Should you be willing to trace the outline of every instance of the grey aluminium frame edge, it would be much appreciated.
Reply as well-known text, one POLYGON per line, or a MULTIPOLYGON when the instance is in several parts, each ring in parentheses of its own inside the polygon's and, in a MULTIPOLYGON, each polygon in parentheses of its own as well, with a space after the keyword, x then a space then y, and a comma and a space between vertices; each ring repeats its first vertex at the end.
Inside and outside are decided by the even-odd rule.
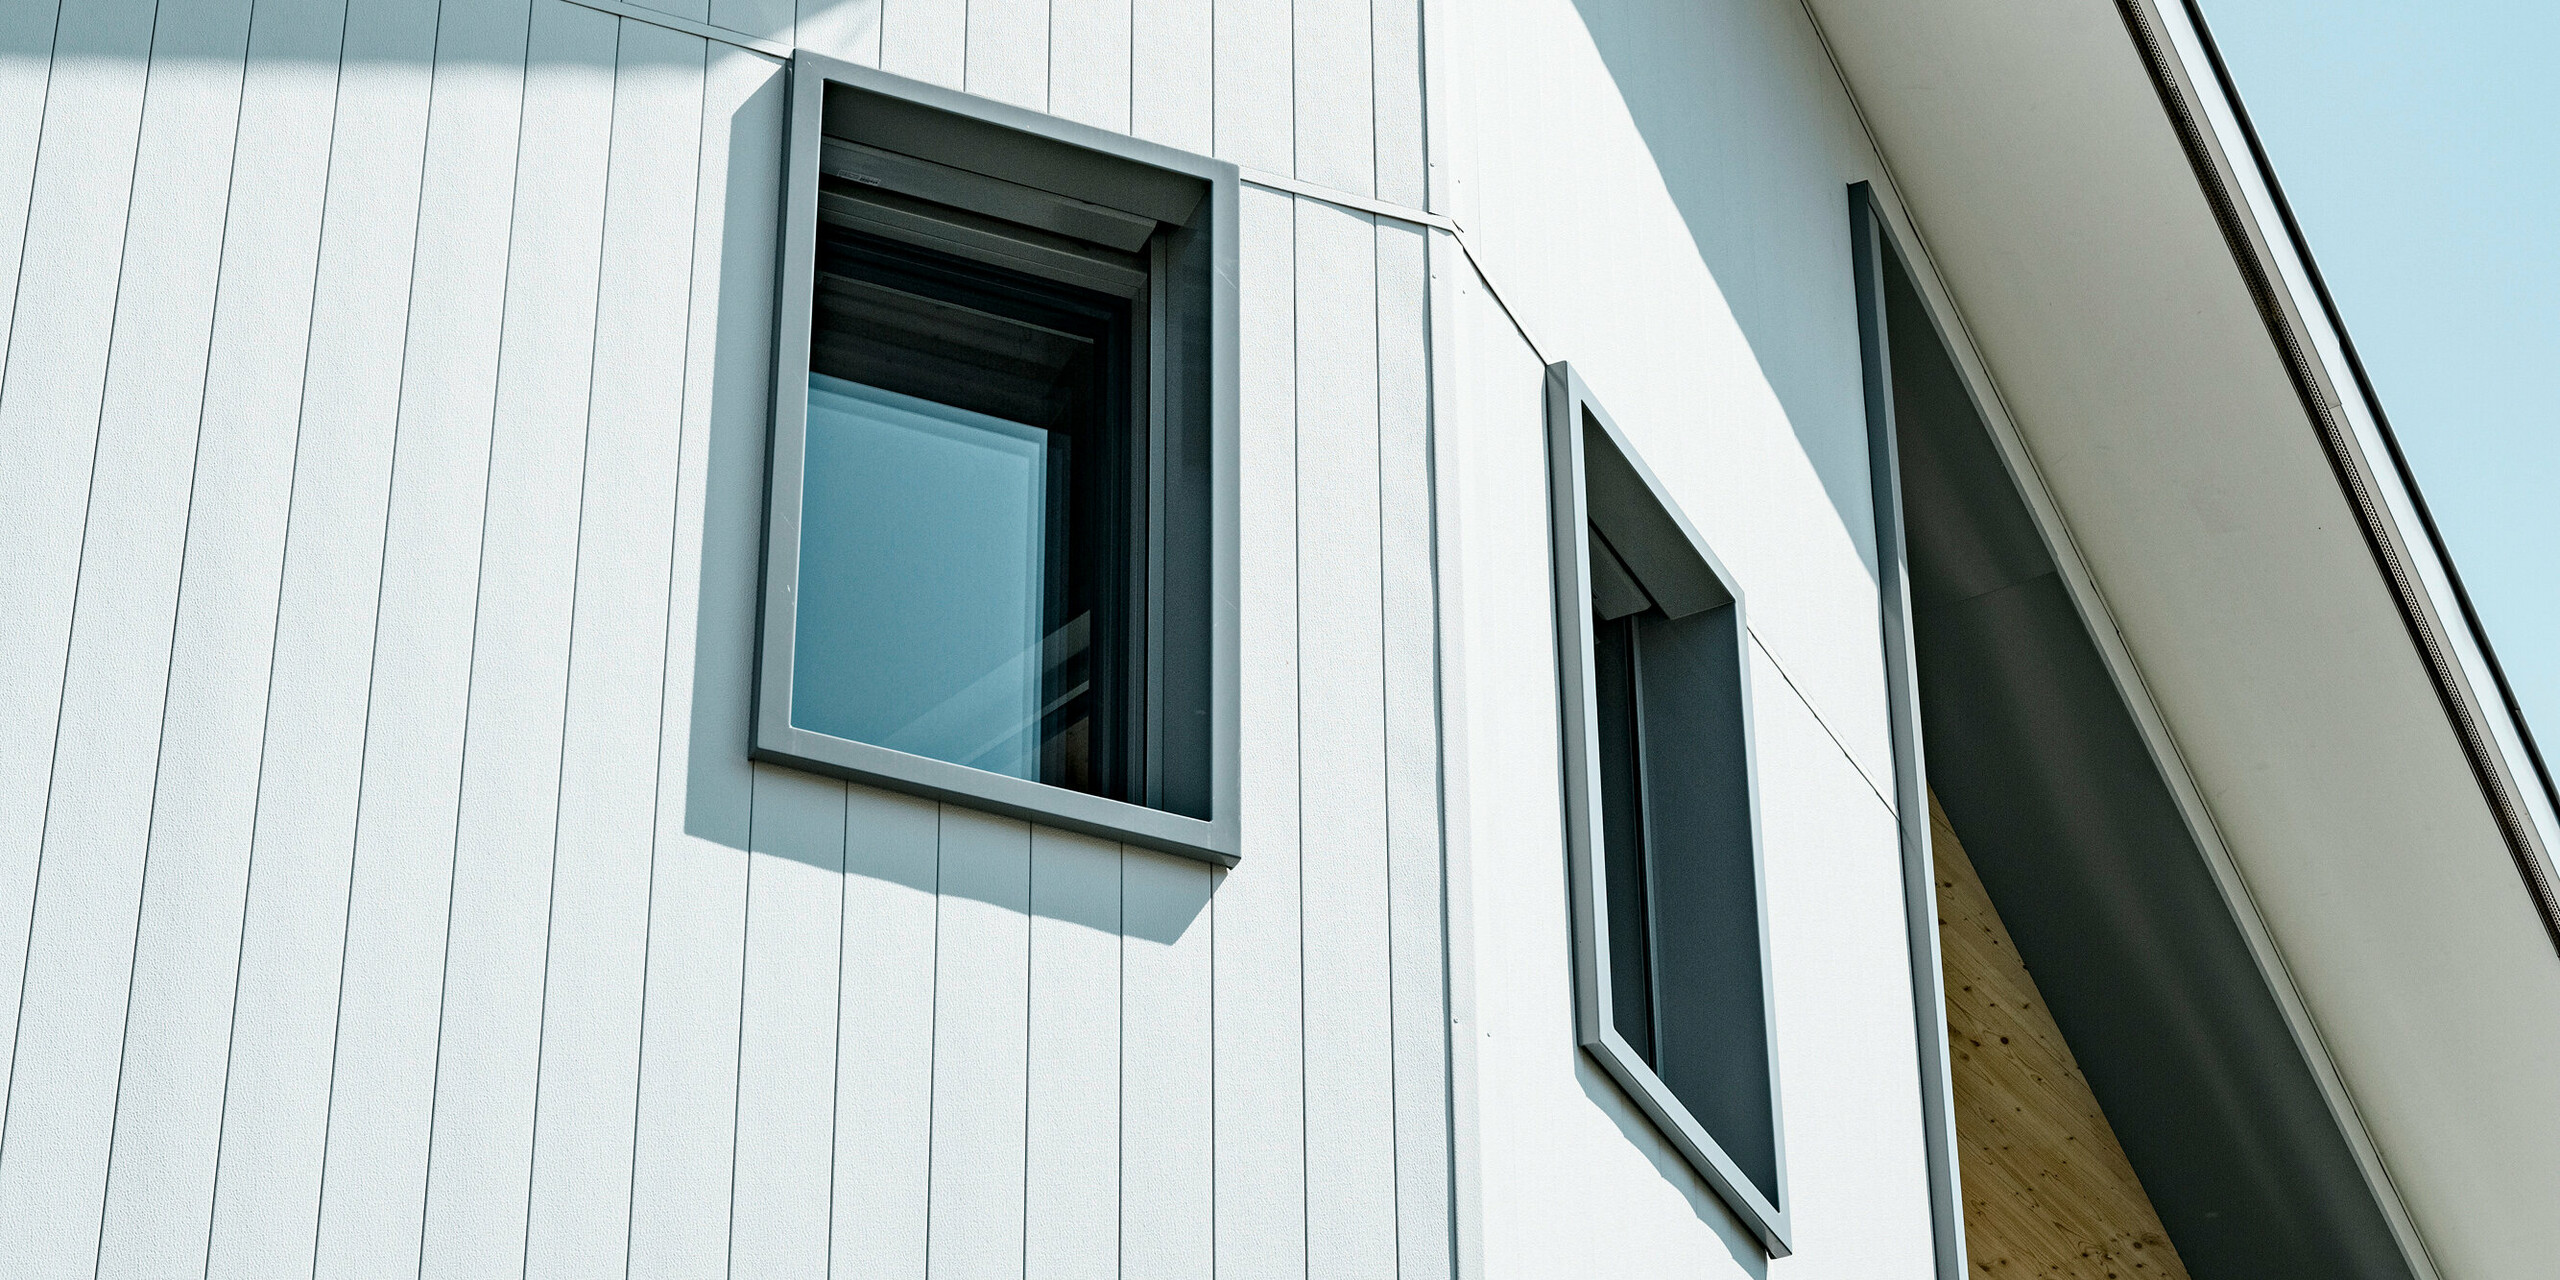
POLYGON ((813 771, 1230 867, 1240 860, 1238 560, 1238 245, 1240 173, 1234 165, 799 50, 791 60, 768 445, 767 495, 750 757, 813 771), (800 491, 805 443, 819 172, 825 89, 837 82, 1075 147, 1195 177, 1209 188, 1212 460, 1211 683, 1211 817, 1203 820, 802 730, 790 725, 788 682, 793 671, 800 491))
POLYGON ((1849 187, 1853 264, 1876 539, 1882 635, 1894 760, 1896 818, 1900 836, 1922 1108, 1938 1275, 1945 1280, 1967 1275, 1959 1150, 1955 1125, 1947 1022, 1914 638, 1884 292, 1884 255, 1893 235, 1876 208, 1873 186, 1861 181, 1849 187))
POLYGON ((1597 404, 1568 362, 1549 364, 1545 386, 1552 557, 1555 592, 1568 870, 1572 900, 1576 1040, 1641 1109, 1774 1259, 1791 1255, 1785 1150, 1755 750, 1749 749, 1752 733, 1747 620, 1740 586, 1686 518, 1604 408, 1597 404), (1614 1027, 1604 877, 1601 871, 1597 702, 1591 679, 1595 658, 1588 589, 1590 579, 1582 422, 1585 415, 1600 426, 1729 594, 1744 674, 1739 691, 1746 766, 1763 1011, 1777 1198, 1765 1197, 1614 1027))

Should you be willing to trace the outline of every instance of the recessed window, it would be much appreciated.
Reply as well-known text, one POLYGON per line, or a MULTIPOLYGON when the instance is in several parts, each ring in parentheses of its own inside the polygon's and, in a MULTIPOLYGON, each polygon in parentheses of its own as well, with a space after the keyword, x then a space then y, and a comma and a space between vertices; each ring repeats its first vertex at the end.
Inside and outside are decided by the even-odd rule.
POLYGON ((1677 1150, 1778 1257, 1789 1252, 1757 829, 1742 601, 1730 577, 1570 368, 1558 363, 1548 381, 1550 468, 1575 922, 1578 1038, 1677 1150))
POLYGON ((1215 265, 1232 238, 1231 168, 804 54, 795 63, 794 133, 783 273, 756 751, 757 756, 1221 861, 1232 860, 1232 626, 1218 585, 1233 566, 1223 481, 1233 465, 1228 361, 1233 291, 1215 265))

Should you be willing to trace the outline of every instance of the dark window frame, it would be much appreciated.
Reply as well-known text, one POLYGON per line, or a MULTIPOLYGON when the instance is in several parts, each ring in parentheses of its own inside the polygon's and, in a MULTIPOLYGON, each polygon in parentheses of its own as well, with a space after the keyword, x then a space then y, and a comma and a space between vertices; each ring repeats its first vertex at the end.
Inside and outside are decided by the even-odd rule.
POLYGON ((781 227, 752 757, 1225 865, 1238 861, 1237 420, 1237 300, 1235 286, 1239 175, 1236 166, 804 52, 793 58, 781 227), (1132 719, 1147 745, 1131 758, 1144 773, 1142 799, 1118 799, 815 732, 791 723, 814 307, 822 202, 831 225, 855 215, 860 229, 1072 287, 1130 295, 1140 310, 1136 429, 1156 476, 1140 530, 1144 608, 1127 621, 1143 650, 1132 688, 1144 690, 1132 719), (1177 735, 1166 723, 1166 706, 1202 708, 1177 735), (1187 801, 1171 804, 1167 768, 1179 767, 1187 801), (1205 537, 1168 540, 1168 527, 1205 537), (1176 651, 1167 636, 1197 638, 1176 651))
MULTIPOLYGON (((1576 1039, 1774 1258, 1791 1253, 1765 882, 1748 680, 1750 640, 1739 586, 1569 364, 1550 365, 1545 389, 1551 527, 1569 874, 1572 895, 1576 1039), (1613 972, 1612 912, 1601 688, 1612 673, 1598 662, 1601 624, 1595 620, 1595 599, 1629 590, 1628 576, 1650 601, 1643 617, 1698 618, 1700 625, 1732 629, 1717 641, 1732 645, 1734 688, 1708 691, 1728 710, 1708 731, 1724 735, 1741 773, 1730 781, 1747 813, 1733 818, 1747 841, 1757 932, 1759 1036, 1766 1048, 1768 1187, 1765 1191, 1654 1068, 1652 1049, 1633 1044, 1616 1023, 1620 996, 1613 972), (1596 521, 1629 530, 1613 564, 1595 567, 1590 534, 1596 521)), ((1645 768, 1641 662, 1627 676, 1633 768, 1645 768)), ((1648 973, 1660 967, 1663 906, 1650 887, 1641 909, 1649 923, 1648 973)), ((1664 1026, 1654 998, 1643 1002, 1652 1028, 1664 1026)), ((1642 883, 1654 883, 1647 864, 1642 883)))

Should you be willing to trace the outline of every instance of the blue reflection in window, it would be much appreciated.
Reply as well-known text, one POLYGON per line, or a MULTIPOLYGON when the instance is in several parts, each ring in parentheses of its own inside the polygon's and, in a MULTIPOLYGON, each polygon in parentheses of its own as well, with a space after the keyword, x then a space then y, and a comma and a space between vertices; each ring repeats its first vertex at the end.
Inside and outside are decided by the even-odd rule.
POLYGON ((803 729, 1022 778, 1039 778, 1043 621, 1047 611, 1046 498, 1051 465, 1048 431, 815 373, 810 376, 791 721, 803 729))

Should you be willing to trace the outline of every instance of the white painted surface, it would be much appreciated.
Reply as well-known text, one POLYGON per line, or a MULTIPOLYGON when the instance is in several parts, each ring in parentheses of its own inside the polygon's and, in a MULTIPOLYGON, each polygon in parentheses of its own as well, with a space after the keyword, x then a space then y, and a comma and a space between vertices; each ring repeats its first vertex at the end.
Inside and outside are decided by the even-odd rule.
MULTIPOLYGON (((98 1268, 100 1277, 152 1276, 204 1267, 211 1221, 261 772, 272 712, 269 693, 295 476, 316 477, 301 493, 307 512, 336 486, 361 490, 356 509, 380 497, 381 482, 336 478, 333 463, 388 442, 388 411, 361 425, 347 413, 350 384, 376 395, 396 382, 401 323, 364 303, 406 286, 426 88, 425 73, 349 77, 336 87, 342 100, 365 103, 362 123, 332 132, 328 81, 272 56, 245 64, 204 390, 193 488, 222 499, 190 507, 154 804, 153 856, 144 874, 98 1268), (343 337, 306 370, 298 343, 314 318, 343 337), (340 193, 322 227, 322 166, 340 193), (396 371, 390 379, 343 375, 366 365, 396 371), (239 180, 243 165, 267 165, 265 183, 239 180), (294 396, 302 419, 332 426, 302 439, 294 396), (284 297, 306 304, 298 317, 275 306, 284 297)), ((346 21, 333 4, 300 15, 271 7, 248 23, 248 50, 318 45, 335 57, 342 25, 349 48, 375 48, 414 29, 420 45, 432 35, 413 22, 346 21)), ((298 573, 336 544, 307 545, 298 573)), ((364 546, 368 564, 378 557, 378 529, 364 546)))
MULTIPOLYGON (((33 927, 92 474, 116 311, 150 48, 150 7, 130 0, 122 4, 69 7, 56 37, 55 63, 80 69, 48 82, 28 206, 9 348, 0 368, 0 456, 0 562, 12 567, 0 576, 0 659, 0 1016, 0 1047, 13 1065, 33 927)), ((0 1068, 0 1088, 6 1088, 10 1068, 0 1068)))
POLYGON ((1800 8, 1780 3, 1689 4, 1665 0, 1494 0, 1451 12, 1452 109, 1470 151, 1470 204, 1463 221, 1505 304, 1525 316, 1548 360, 1571 359, 1742 586, 1754 629, 1882 795, 1892 788, 1859 369, 1846 214, 1847 186, 1879 173, 1847 100, 1800 8))
POLYGON ((1027 824, 944 806, 941 812, 934 986, 935 996, 927 1253, 934 1276, 988 1277, 1022 1273, 1029 1006, 1031 833, 1027 824))
POLYGON ((356 824, 320 1186, 316 1277, 372 1275, 418 1265, 437 1078, 436 1055, 467 737, 490 469, 530 7, 503 0, 448 4, 440 15, 388 512, 385 531, 356 824))
POLYGON ((229 679, 272 665, 262 705, 252 841, 243 852, 243 914, 210 940, 237 959, 225 1041, 186 1066, 224 1077, 212 1136, 220 1157, 209 1186, 209 1240, 167 1242, 182 1265, 192 1242, 212 1277, 254 1277, 311 1270, 373 641, 422 177, 435 29, 393 4, 314 3, 253 18, 238 164, 267 178, 237 187, 207 402, 206 443, 236 431, 237 443, 201 449, 200 469, 231 468, 243 515, 273 506, 275 528, 245 520, 224 538, 228 580, 249 582, 253 564, 281 575, 271 609, 272 654, 247 616, 207 630, 247 649, 225 661, 229 679), (346 54, 377 56, 339 73, 342 31, 346 54), (331 125, 341 111, 350 123, 341 147, 331 125), (353 154, 373 143, 380 170, 353 154))
POLYGON ((1032 834, 1029 874, 1029 961, 1025 1056, 1026 1122, 1023 1168, 1023 1275, 1038 1277, 1110 1277, 1118 1275, 1118 1210, 1123 1153, 1119 1144, 1121 852, 1118 845, 1088 837, 1037 829, 1032 834))
POLYGON ((516 197, 523 215, 514 222, 492 442, 467 738, 472 761, 463 778, 437 1052, 437 1091, 424 1200, 423 1271, 436 1276, 509 1275, 521 1268, 544 1012, 544 943, 551 930, 555 851, 570 828, 562 801, 562 722, 570 671, 582 480, 592 452, 588 429, 607 165, 614 124, 616 20, 593 11, 547 0, 531 12, 526 92, 547 108, 527 115, 516 166, 516 197))
POLYGON ((1244 593, 1239 610, 1241 661, 1269 678, 1246 685, 1241 708, 1242 752, 1260 764, 1241 779, 1245 848, 1253 875, 1228 874, 1218 889, 1219 917, 1215 953, 1218 1152, 1215 1166, 1218 1273, 1237 1279, 1304 1275, 1307 1252, 1303 955, 1296 944, 1302 925, 1299 770, 1297 442, 1294 224, 1299 202, 1283 195, 1248 188, 1239 210, 1246 253, 1240 281, 1242 323, 1240 503, 1244 593))
POLYGON ((697 279, 697 164, 687 162, 704 128, 708 47, 695 37, 626 22, 619 43, 611 128, 611 170, 604 210, 593 384, 583 423, 587 442, 575 560, 576 593, 565 699, 558 840, 551 879, 537 1098, 530 1155, 533 1203, 551 1211, 546 1260, 609 1272, 630 1204, 653 866, 665 830, 660 743, 665 729, 669 616, 684 432, 690 429, 688 328, 699 309, 626 305, 624 299, 686 297, 697 279))
POLYGON ((713 377, 715 370, 755 364, 770 347, 773 258, 757 236, 730 237, 730 228, 773 225, 779 154, 752 141, 780 127, 784 84, 778 66, 757 55, 712 45, 706 72, 683 396, 684 426, 674 497, 653 858, 649 878, 636 1102, 627 1183, 617 1184, 613 1150, 564 1160, 538 1145, 530 1273, 617 1276, 625 1247, 631 1275, 720 1275, 726 1265, 753 772, 741 754, 694 746, 745 740, 754 583, 747 574, 706 572, 706 566, 745 563, 755 554, 761 500, 763 379, 713 377))
POLYGON ((154 29, 128 215, 81 539, 82 578, 73 609, 25 976, 9 1107, 0 1128, 0 1222, 55 1224, 9 1253, 30 1273, 81 1269, 103 1214, 123 1036, 147 855, 155 841, 157 771, 171 698, 169 684, 201 407, 248 23, 245 5, 213 4, 172 13, 154 29))
POLYGON ((1448 7, 1441 47, 1470 248, 1501 291, 1498 306, 1471 265, 1438 278, 1458 332, 1433 338, 1447 399, 1438 406, 1450 865, 1466 868, 1448 915, 1466 928, 1450 979, 1475 1117, 1461 1144, 1461 1253, 1480 1251, 1480 1274, 1929 1276, 1933 1266, 1896 837, 1888 804, 1890 769, 1847 234, 1846 188, 1878 168, 1807 19, 1794 5, 1521 0, 1448 7), (1574 1049, 1544 492, 1542 362, 1572 359, 1742 585, 1751 612, 1756 737, 1794 1257, 1775 1264, 1606 1077, 1574 1049))
POLYGON ((1768 1265, 1750 1234, 1596 1066, 1574 1049, 1547 551, 1544 521, 1516 515, 1544 510, 1542 366, 1470 271, 1440 283, 1454 294, 1459 400, 1444 409, 1442 490, 1464 579, 1442 581, 1456 658, 1444 663, 1450 724, 1463 732, 1463 773, 1453 772, 1452 862, 1470 870, 1462 904, 1473 937, 1472 963, 1451 982, 1465 989, 1476 1028, 1465 1044, 1475 1077, 1482 1275, 1733 1275, 1930 1276, 1933 1263, 1893 818, 1820 722, 1754 645, 1753 686, 1794 1257, 1768 1265))

